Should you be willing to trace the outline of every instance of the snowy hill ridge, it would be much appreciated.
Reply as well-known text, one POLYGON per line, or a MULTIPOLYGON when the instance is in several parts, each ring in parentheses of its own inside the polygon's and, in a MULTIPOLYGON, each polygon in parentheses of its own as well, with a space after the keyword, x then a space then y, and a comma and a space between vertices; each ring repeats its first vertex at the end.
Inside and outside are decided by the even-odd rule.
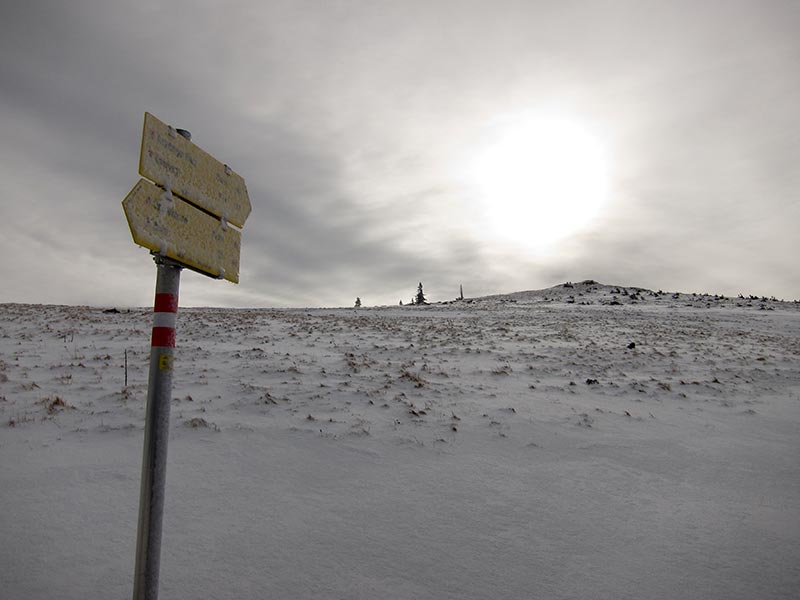
POLYGON ((666 305, 712 308, 710 307, 742 307, 773 310, 777 307, 797 306, 800 302, 780 300, 774 297, 747 295, 740 294, 735 298, 717 294, 654 291, 645 287, 635 286, 607 285, 591 279, 577 282, 567 282, 543 289, 522 291, 445 302, 441 304, 450 304, 462 302, 483 304, 490 303, 511 303, 530 304, 555 302, 560 303, 586 305, 600 304, 609 306, 643 304, 666 305))
MULTIPOLYGON (((565 282, 548 288, 505 293, 451 300, 431 302, 428 307, 455 305, 464 307, 474 304, 486 306, 500 304, 517 303, 521 304, 554 303, 589 305, 597 304, 610 306, 644 304, 684 306, 701 308, 722 307, 742 307, 772 310, 778 307, 788 308, 800 306, 800 300, 785 300, 772 297, 739 294, 735 297, 717 294, 655 291, 642 286, 604 284, 591 279, 575 282, 565 282)), ((100 307, 81 305, 46 305, 15 303, 0 303, 0 308, 47 306, 66 310, 75 309, 95 310, 100 307)), ((229 308, 208 306, 193 308, 214 311, 265 310, 259 307, 229 308)), ((327 310, 352 307, 303 307, 285 310, 327 310)), ((362 309, 376 308, 380 309, 393 308, 394 304, 373 306, 363 305, 362 309)), ((130 307, 135 310, 147 310, 148 307, 130 307)), ((105 309, 112 314, 116 308, 105 309)), ((281 310, 280 306, 269 309, 281 310)), ((407 303, 406 307, 415 306, 407 303)))

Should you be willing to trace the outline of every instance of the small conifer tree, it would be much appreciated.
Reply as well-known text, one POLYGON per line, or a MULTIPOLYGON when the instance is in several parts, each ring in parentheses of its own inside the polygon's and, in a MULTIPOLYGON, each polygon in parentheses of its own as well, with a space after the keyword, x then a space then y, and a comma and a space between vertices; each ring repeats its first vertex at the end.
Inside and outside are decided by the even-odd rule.
POLYGON ((415 299, 415 304, 420 305, 428 304, 427 303, 423 290, 423 284, 420 282, 418 286, 417 293, 415 299))

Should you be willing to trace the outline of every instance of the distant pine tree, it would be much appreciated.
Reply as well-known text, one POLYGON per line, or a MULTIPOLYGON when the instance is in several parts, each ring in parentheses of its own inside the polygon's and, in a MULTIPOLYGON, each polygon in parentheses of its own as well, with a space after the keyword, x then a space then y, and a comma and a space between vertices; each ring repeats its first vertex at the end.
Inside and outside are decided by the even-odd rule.
POLYGON ((415 304, 420 305, 428 304, 427 303, 423 290, 423 284, 420 282, 418 286, 417 293, 415 297, 415 304))

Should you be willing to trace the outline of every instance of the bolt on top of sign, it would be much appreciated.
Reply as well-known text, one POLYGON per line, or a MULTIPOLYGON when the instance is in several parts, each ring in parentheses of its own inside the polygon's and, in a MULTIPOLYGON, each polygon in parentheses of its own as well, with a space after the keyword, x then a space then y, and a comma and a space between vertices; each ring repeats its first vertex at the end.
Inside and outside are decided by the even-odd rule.
POLYGON ((141 179, 123 201, 123 207, 135 243, 206 275, 238 283, 241 232, 233 226, 242 227, 252 209, 243 178, 152 115, 146 112, 141 150, 139 173, 156 183, 141 179))

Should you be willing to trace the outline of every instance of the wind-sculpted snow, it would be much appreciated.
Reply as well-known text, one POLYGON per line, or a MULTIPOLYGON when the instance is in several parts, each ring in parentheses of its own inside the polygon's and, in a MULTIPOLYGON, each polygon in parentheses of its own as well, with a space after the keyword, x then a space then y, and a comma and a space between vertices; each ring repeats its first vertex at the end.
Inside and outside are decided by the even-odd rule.
MULTIPOLYGON (((180 309, 161 583, 163 597, 263 598, 794 598, 800 588, 800 369, 800 311, 797 304, 765 299, 665 293, 590 283, 424 307, 282 310, 180 309)), ((131 589, 149 347, 150 310, 111 312, 85 307, 1 305, 0 316, 0 509, 2 516, 0 596, 12 598, 125 597, 131 589)))

